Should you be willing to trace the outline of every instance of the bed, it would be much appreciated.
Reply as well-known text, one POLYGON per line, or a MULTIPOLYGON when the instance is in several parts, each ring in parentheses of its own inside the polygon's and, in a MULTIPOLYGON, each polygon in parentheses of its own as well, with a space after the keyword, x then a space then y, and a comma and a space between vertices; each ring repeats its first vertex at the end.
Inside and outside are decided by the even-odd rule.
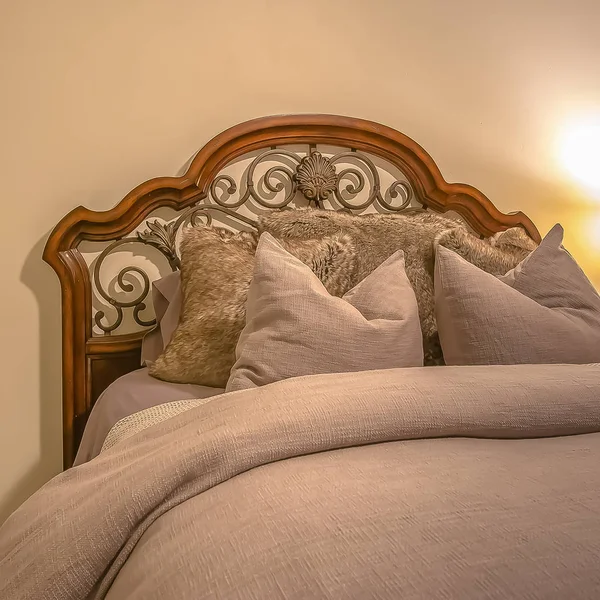
POLYGON ((17 510, 0 530, 0 597, 12 598, 595 598, 600 592, 600 510, 597 466, 600 456, 600 297, 563 246, 558 224, 544 239, 524 213, 502 214, 477 188, 446 182, 431 157, 417 143, 397 131, 371 121, 328 115, 284 115, 248 121, 219 134, 197 153, 184 175, 143 182, 107 213, 77 207, 54 228, 43 255, 60 277, 63 306, 63 444, 65 469, 17 510), (193 345, 165 363, 186 323, 195 324, 199 304, 188 304, 192 288, 230 328, 207 350, 192 330, 193 345), (413 231, 409 247, 397 248, 393 232, 399 225, 424 232, 440 226, 427 240, 430 279, 415 271, 413 251, 425 235, 413 231), (210 353, 221 344, 235 349, 235 361, 212 361, 210 353), (431 321, 422 304, 426 295, 437 317, 435 335, 425 335, 431 321), (210 284, 223 280, 222 295, 213 300, 210 284))
MULTIPOLYGON (((335 208, 362 212, 373 206, 379 211, 402 212, 416 205, 437 212, 453 212, 461 216, 479 235, 488 236, 510 227, 521 226, 537 241, 541 237, 530 219, 522 213, 502 214, 478 189, 462 184, 448 184, 427 152, 407 136, 385 126, 359 119, 326 115, 271 116, 238 125, 215 137, 197 154, 182 177, 161 177, 141 184, 109 211, 99 214, 82 207, 76 208, 59 223, 50 235, 43 257, 56 271, 61 281, 63 316, 63 454, 65 468, 72 465, 89 413, 102 391, 117 378, 139 367, 143 332, 154 325, 154 318, 146 313, 150 292, 150 277, 157 278, 177 268, 177 257, 173 255, 172 233, 195 216, 224 217, 236 228, 253 227, 252 212, 243 209, 250 205, 254 211, 294 204, 325 204, 329 198, 312 198, 294 190, 299 183, 287 180, 293 187, 286 187, 282 178, 271 180, 271 187, 282 187, 276 198, 268 188, 259 193, 234 195, 236 190, 253 178, 252 161, 257 166, 272 156, 273 149, 286 146, 304 153, 320 145, 326 149, 349 150, 359 156, 355 171, 338 180, 342 202, 336 199, 335 208), (131 267, 126 262, 123 270, 109 273, 107 279, 114 286, 116 276, 122 278, 118 296, 105 290, 100 277, 104 262, 125 246, 134 248, 131 254, 153 248, 151 276, 140 266, 131 267), (150 215, 175 209, 177 217, 170 231, 161 227, 161 221, 150 215), (367 188, 358 202, 341 196, 348 186, 361 185, 367 188), (227 170, 227 166, 248 155, 253 158, 239 169, 227 170), (143 270, 141 285, 125 278, 135 269, 143 270), (80 248, 86 244, 98 244, 89 252, 95 261, 86 260, 80 248), (382 190, 383 169, 377 167, 377 161, 393 173, 382 190), (123 330, 127 316, 134 318, 133 328, 123 330)), ((279 161, 267 167, 283 167, 280 155, 279 161)))

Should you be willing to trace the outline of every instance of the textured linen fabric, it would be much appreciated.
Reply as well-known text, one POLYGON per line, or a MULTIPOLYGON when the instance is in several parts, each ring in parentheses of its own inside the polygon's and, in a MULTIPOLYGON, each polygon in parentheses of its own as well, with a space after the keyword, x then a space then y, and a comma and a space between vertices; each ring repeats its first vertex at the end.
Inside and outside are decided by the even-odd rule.
POLYGON ((396 442, 327 452, 274 463, 242 474, 168 512, 150 527, 113 583, 106 600, 222 599, 253 600, 277 599, 422 600, 436 599, 467 600, 495 599, 592 600, 600 597, 599 542, 596 468, 589 451, 599 447, 577 436, 546 440, 513 440, 445 439, 434 442, 396 442), (562 466, 557 474, 552 466, 554 459, 562 466))
POLYGON ((246 309, 246 325, 235 348, 237 359, 226 387, 230 391, 265 385, 282 379, 306 375, 390 368, 423 366, 422 338, 415 295, 405 273, 403 251, 396 252, 341 298, 331 296, 311 269, 287 252, 269 233, 261 235, 256 253, 255 266, 246 309))
POLYGON ((168 383, 150 376, 146 367, 131 372, 119 378, 107 387, 97 400, 90 413, 74 463, 75 466, 90 460, 99 454, 109 432, 117 422, 131 415, 149 408, 174 401, 207 398, 224 393, 224 388, 215 388, 204 386, 168 383))
MULTIPOLYGON (((181 282, 183 299, 180 321, 164 351, 148 369, 152 376, 169 382, 221 387, 225 386, 235 359, 235 347, 245 322, 245 304, 252 275, 257 238, 253 233, 240 232, 236 233, 220 228, 199 226, 186 229, 181 242, 181 282)), ((350 288, 356 266, 354 247, 348 236, 336 235, 316 240, 305 241, 295 240, 285 242, 286 248, 311 268, 332 294, 341 295, 350 288)))
POLYGON ((215 396, 198 399, 180 400, 164 403, 136 412, 121 419, 111 428, 102 445, 100 452, 103 452, 111 448, 116 444, 154 425, 186 411, 211 401, 215 396))
POLYGON ((0 527, 0 598, 57 600, 137 598, 169 600, 200 598, 462 598, 596 598, 600 590, 600 470, 600 367, 583 365, 510 365, 399 369, 301 377, 227 395, 142 431, 83 465, 58 475, 28 500, 0 527))
POLYGON ((443 246, 437 247, 435 278, 436 314, 440 339, 446 363, 450 365, 540 363, 592 363, 600 361, 600 296, 573 258, 562 246, 563 228, 557 224, 547 235, 537 249, 512 271, 497 278, 482 271, 443 246))
POLYGON ((358 252, 356 278, 352 285, 359 282, 396 251, 404 250, 406 273, 416 295, 423 338, 425 365, 443 365, 443 358, 437 331, 434 310, 434 248, 436 244, 453 249, 471 263, 492 274, 503 274, 523 260, 537 245, 521 227, 512 228, 483 240, 470 233, 463 221, 453 219, 428 211, 414 211, 397 214, 354 215, 343 212, 327 210, 302 209, 270 212, 258 219, 258 233, 268 232, 278 239, 313 239, 328 235, 346 234, 351 237, 358 252))

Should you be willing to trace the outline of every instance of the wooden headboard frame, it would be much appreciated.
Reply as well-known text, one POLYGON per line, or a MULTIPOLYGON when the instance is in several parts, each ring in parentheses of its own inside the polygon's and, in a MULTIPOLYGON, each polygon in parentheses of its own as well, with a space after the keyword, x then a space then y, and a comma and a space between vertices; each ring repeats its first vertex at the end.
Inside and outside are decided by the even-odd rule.
POLYGON ((260 118, 237 125, 216 136, 200 150, 183 176, 154 178, 136 187, 111 210, 99 213, 80 206, 72 211, 59 222, 48 239, 42 258, 57 272, 62 290, 63 453, 65 469, 72 465, 91 407, 101 392, 118 377, 139 367, 142 332, 126 335, 94 336, 92 330, 92 292, 90 270, 78 248, 82 241, 114 241, 130 234, 152 212, 163 207, 181 210, 207 198, 211 182, 225 165, 249 152, 291 144, 317 144, 349 148, 380 157, 401 169, 424 208, 439 212, 454 211, 460 215, 483 237, 511 227, 522 226, 535 241, 540 239, 539 233, 530 219, 522 213, 502 214, 483 193, 466 184, 447 184, 430 155, 414 141, 396 130, 367 120, 329 115, 285 115, 260 118))

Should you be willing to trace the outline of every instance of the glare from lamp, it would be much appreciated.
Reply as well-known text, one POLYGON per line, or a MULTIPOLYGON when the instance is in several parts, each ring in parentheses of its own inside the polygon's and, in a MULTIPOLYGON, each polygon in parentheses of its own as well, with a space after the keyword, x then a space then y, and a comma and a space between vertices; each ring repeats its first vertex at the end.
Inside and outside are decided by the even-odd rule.
POLYGON ((597 216, 589 221, 589 238, 591 243, 590 246, 596 250, 600 250, 600 216, 597 216))
POLYGON ((600 115, 582 117, 570 123, 564 130, 559 143, 559 159, 564 168, 569 172, 572 177, 591 191, 600 193, 600 115))

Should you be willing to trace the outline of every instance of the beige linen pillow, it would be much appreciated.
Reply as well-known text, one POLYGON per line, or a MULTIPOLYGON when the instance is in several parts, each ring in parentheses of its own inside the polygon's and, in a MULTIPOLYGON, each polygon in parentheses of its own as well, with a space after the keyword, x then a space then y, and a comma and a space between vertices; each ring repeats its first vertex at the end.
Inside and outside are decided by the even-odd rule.
POLYGON ((256 387, 287 378, 304 375, 416 366, 423 366, 422 334, 420 329, 416 299, 404 269, 404 254, 399 250, 341 298, 333 297, 308 267, 288 252, 270 234, 262 234, 256 254, 254 274, 248 296, 245 327, 239 339, 236 351, 237 359, 227 385, 227 391, 256 387))
POLYGON ((445 247, 437 246, 435 274, 435 297, 438 329, 446 365, 542 363, 592 363, 600 361, 600 297, 576 262, 562 246, 563 228, 557 224, 548 234, 537 249, 505 276, 495 277, 475 267, 445 247))
MULTIPOLYGON (((248 289, 252 276, 257 236, 251 233, 236 233, 220 228, 199 226, 187 229, 183 234, 180 248, 181 258, 181 281, 182 303, 179 323, 164 351, 149 368, 149 373, 156 378, 171 382, 201 385, 224 388, 235 360, 235 346, 245 323, 245 307, 248 289)), ((309 266, 332 294, 341 296, 351 287, 356 267, 356 253, 352 241, 346 235, 336 235, 317 240, 290 240, 285 243, 288 250, 309 266)))

